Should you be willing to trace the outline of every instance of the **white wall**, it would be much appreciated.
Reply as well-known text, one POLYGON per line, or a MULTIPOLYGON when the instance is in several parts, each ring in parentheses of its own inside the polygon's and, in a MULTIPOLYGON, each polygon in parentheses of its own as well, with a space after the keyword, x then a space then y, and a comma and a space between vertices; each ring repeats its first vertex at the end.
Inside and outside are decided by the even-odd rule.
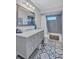
POLYGON ((48 43, 48 39, 47 38, 48 36, 47 31, 47 27, 46 16, 45 15, 41 15, 41 28, 44 29, 44 36, 45 40, 44 43, 48 43))
POLYGON ((44 33, 46 36, 47 32, 47 27, 46 16, 45 15, 41 15, 41 28, 44 29, 44 33))
POLYGON ((35 22, 37 26, 37 28, 41 28, 41 15, 37 12, 35 12, 35 22))

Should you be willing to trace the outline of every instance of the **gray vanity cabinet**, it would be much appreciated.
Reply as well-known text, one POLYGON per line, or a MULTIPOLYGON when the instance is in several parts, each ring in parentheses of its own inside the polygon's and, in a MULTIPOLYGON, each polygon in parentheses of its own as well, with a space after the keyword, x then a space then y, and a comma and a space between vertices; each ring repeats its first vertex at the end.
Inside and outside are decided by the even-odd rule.
POLYGON ((16 51, 17 55, 20 55, 26 59, 30 58, 29 57, 34 51, 37 47, 42 41, 44 37, 44 31, 42 31, 35 33, 36 34, 29 36, 31 37, 26 37, 16 36, 16 51))

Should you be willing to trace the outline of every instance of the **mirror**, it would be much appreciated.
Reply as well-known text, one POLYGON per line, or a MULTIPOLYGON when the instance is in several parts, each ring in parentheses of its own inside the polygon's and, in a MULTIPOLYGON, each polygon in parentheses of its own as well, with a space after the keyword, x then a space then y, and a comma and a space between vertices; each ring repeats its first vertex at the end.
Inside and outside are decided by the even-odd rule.
POLYGON ((17 8, 16 13, 16 26, 32 26, 33 25, 34 27, 35 23, 35 13, 32 12, 19 5, 16 5, 16 10, 17 8))

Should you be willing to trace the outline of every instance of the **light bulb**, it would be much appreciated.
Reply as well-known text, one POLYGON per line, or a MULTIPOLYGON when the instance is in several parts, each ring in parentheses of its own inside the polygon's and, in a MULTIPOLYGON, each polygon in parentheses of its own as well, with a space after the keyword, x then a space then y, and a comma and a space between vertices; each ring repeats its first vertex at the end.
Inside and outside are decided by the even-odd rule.
POLYGON ((27 5, 30 5, 28 4, 30 3, 26 2, 27 5))

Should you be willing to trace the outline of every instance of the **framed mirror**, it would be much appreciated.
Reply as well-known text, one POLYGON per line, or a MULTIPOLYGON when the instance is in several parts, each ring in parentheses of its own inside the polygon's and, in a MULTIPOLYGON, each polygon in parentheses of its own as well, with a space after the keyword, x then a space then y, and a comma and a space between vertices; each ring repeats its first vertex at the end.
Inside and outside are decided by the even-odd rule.
POLYGON ((33 25, 34 27, 35 23, 35 13, 32 12, 19 5, 16 5, 16 10, 17 8, 16 13, 16 26, 32 26, 33 25))

